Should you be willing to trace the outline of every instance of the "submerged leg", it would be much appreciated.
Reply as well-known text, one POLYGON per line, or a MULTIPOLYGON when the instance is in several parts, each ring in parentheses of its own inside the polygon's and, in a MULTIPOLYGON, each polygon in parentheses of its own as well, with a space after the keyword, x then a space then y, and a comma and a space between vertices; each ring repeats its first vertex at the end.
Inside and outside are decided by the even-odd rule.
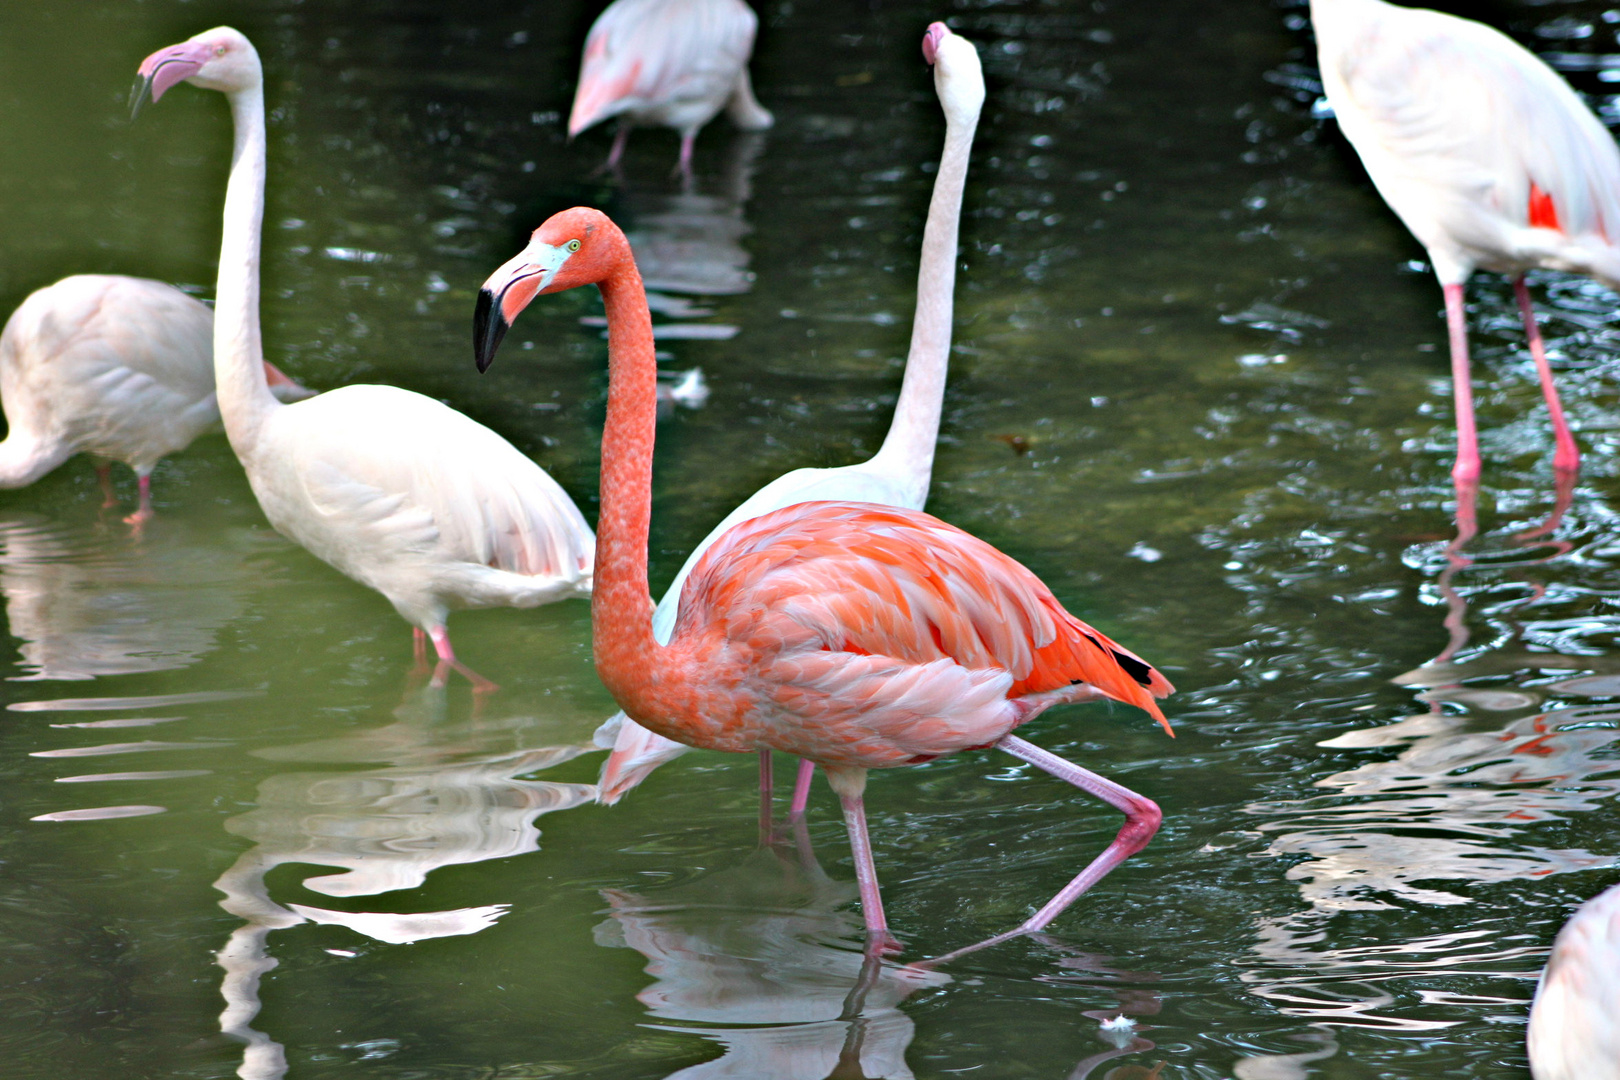
POLYGON ((1533 357, 1555 435, 1554 467, 1556 472, 1573 474, 1579 469, 1579 451, 1568 426, 1561 403, 1554 385, 1553 376, 1545 354, 1544 344, 1535 317, 1527 287, 1522 274, 1514 279, 1514 289, 1525 328, 1530 350, 1533 357))
POLYGON ((1478 481, 1481 469, 1474 415, 1463 284, 1443 285, 1448 327, 1452 370, 1455 420, 1458 434, 1458 455, 1451 474, 1457 486, 1478 481))
POLYGON ((112 464, 109 460, 95 463, 95 469, 103 496, 102 508, 107 509, 118 505, 118 500, 111 479, 112 464))
POLYGON ((802 817, 805 812, 815 769, 815 764, 807 759, 800 759, 789 813, 789 818, 802 817))
MULTIPOLYGON (((480 675, 457 660, 451 645, 446 628, 442 623, 429 628, 427 632, 434 646, 442 667, 446 665, 465 676, 472 682, 475 693, 486 694, 499 689, 498 685, 480 675)), ((442 686, 444 682, 440 675, 440 671, 436 670, 431 685, 442 686)))
POLYGON ((150 475, 138 475, 138 507, 134 513, 125 517, 124 522, 131 525, 140 526, 147 522, 155 515, 151 505, 150 490, 150 475))
POLYGON ((1162 817, 1159 807, 1151 800, 1009 733, 997 742, 996 746, 1101 799, 1125 813, 1126 821, 1110 845, 1050 900, 1025 922, 1012 930, 928 961, 930 967, 1017 936, 1041 930, 1080 896, 1115 867, 1145 847, 1158 830, 1162 817))
POLYGON ((829 782, 840 797, 855 863, 858 887, 867 933, 866 949, 870 954, 898 950, 898 944, 889 933, 881 899, 864 811, 863 795, 866 779, 866 769, 848 768, 828 771, 829 782))
POLYGON ((767 749, 758 751, 760 802, 759 813, 760 847, 767 847, 772 843, 773 821, 772 804, 774 792, 773 759, 771 751, 767 749))
POLYGON ((690 185, 693 179, 692 161, 696 135, 696 130, 682 133, 678 163, 670 175, 682 178, 685 184, 690 185))

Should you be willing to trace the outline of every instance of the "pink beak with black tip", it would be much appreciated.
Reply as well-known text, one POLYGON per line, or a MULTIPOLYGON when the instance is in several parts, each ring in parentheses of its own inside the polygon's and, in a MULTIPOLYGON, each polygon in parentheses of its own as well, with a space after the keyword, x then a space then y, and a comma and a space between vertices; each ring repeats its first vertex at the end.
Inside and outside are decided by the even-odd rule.
POLYGON ((141 63, 131 94, 131 119, 135 117, 148 98, 155 104, 167 89, 197 73, 210 57, 210 50, 204 43, 188 41, 153 52, 141 63))
POLYGON ((935 64, 940 45, 951 32, 944 23, 936 21, 932 23, 927 27, 922 43, 922 51, 926 62, 931 66, 935 64))

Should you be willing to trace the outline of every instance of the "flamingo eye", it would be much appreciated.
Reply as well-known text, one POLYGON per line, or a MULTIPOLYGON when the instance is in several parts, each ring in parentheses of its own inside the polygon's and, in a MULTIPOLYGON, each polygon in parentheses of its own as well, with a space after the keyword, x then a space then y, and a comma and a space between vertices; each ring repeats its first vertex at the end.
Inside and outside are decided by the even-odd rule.
POLYGON ((577 251, 581 246, 581 242, 577 239, 571 239, 565 246, 566 250, 571 253, 577 251))
POLYGON ((224 45, 217 45, 215 51, 215 56, 223 56, 227 50, 224 45))

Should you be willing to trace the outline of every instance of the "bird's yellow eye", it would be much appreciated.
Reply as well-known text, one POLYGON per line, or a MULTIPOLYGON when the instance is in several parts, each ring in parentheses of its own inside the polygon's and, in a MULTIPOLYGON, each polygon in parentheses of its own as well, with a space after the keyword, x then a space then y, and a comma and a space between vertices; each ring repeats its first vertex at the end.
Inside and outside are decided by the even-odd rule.
POLYGON ((215 50, 216 56, 222 56, 225 54, 226 50, 225 46, 221 45, 217 45, 215 50))
POLYGON ((566 250, 571 253, 578 251, 582 243, 577 239, 571 239, 565 246, 566 250))

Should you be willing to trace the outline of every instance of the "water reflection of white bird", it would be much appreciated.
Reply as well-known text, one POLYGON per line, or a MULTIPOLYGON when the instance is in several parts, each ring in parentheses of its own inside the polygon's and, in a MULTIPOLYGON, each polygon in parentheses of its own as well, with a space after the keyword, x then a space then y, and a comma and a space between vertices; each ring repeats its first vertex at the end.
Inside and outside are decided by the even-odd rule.
POLYGON ((581 745, 532 746, 538 725, 529 717, 446 725, 430 722, 442 705, 442 689, 430 686, 401 710, 401 721, 360 735, 259 752, 272 759, 330 763, 381 758, 409 763, 353 772, 290 773, 269 777, 260 784, 256 809, 226 821, 226 830, 254 842, 214 884, 225 896, 220 907, 244 920, 216 958, 224 970, 222 1030, 248 1044, 239 1076, 246 1080, 279 1080, 288 1067, 280 1045, 250 1026, 260 1009, 259 978, 278 963, 266 952, 269 932, 306 923, 341 925, 369 938, 391 944, 475 933, 493 924, 508 908, 504 903, 430 912, 350 911, 272 900, 265 878, 276 867, 291 863, 341 868, 343 872, 304 878, 301 887, 337 898, 354 898, 420 886, 434 869, 526 854, 539 849, 538 816, 593 801, 594 787, 517 778, 568 760, 589 748, 581 745))
MULTIPOLYGON (((112 275, 74 275, 34 292, 13 313, 0 336, 0 395, 9 432, 0 445, 0 489, 28 486, 78 452, 94 456, 109 506, 114 505, 109 480, 110 461, 123 461, 137 474, 139 507, 126 521, 137 525, 151 518, 150 476, 160 458, 178 451, 220 424, 212 361, 212 313, 203 304, 170 285, 146 279, 112 275)), ((266 361, 263 365, 267 386, 279 401, 293 401, 313 395, 266 361)))
POLYGON ((502 606, 527 607, 589 593, 595 540, 578 509, 552 478, 499 435, 432 398, 386 385, 353 385, 292 405, 281 405, 267 390, 263 369, 258 298, 266 145, 262 71, 257 52, 243 35, 223 26, 151 55, 140 65, 141 93, 157 97, 183 79, 228 95, 237 138, 227 190, 216 302, 214 361, 225 430, 267 518, 276 529, 351 578, 381 592, 416 630, 418 646, 430 637, 441 661, 463 671, 481 688, 493 686, 457 662, 445 625, 450 609, 502 606))
MULTIPOLYGON (((767 484, 723 519, 691 554, 656 607, 653 628, 658 642, 667 643, 674 629, 682 587, 689 573, 713 543, 738 523, 797 503, 820 500, 863 501, 920 510, 927 499, 947 373, 951 339, 958 226, 972 142, 985 94, 978 54, 973 45, 937 23, 925 40, 925 52, 934 68, 935 89, 946 117, 946 134, 925 228, 918 275, 917 304, 904 379, 889 432, 879 452, 866 462, 837 468, 795 470, 767 484)), ((619 713, 598 732, 598 741, 613 747, 599 780, 603 801, 612 804, 663 763, 691 749, 685 745, 654 734, 619 713)), ((802 811, 808 792, 809 769, 802 765, 793 808, 802 811)), ((762 782, 768 798, 769 754, 761 755, 762 782)))
POLYGON ((637 996, 664 1028, 718 1042, 726 1051, 720 1058, 672 1073, 670 1080, 718 1080, 729 1077, 780 1080, 821 1080, 832 1075, 907 1080, 913 1075, 904 1059, 915 1025, 897 1006, 917 990, 944 986, 950 979, 941 973, 866 958, 848 946, 862 924, 843 908, 855 895, 854 887, 828 879, 807 854, 799 864, 767 847, 742 864, 683 885, 643 895, 620 891, 604 891, 613 917, 597 929, 598 943, 632 947, 648 958, 647 972, 656 980, 637 996))
POLYGON ((217 536, 204 543, 186 534, 179 522, 168 522, 160 543, 144 543, 133 537, 110 537, 99 531, 67 525, 34 515, 0 517, 0 593, 4 596, 9 633, 20 640, 21 666, 29 673, 15 678, 35 680, 81 680, 104 676, 166 670, 187 666, 215 647, 216 632, 238 614, 245 581, 241 553, 220 544, 217 536))
POLYGON ((1537 1080, 1612 1080, 1620 1075, 1620 884, 1584 903, 1560 930, 1539 982, 1530 1015, 1527 1038, 1532 1076, 1537 1080))
POLYGON ((1578 450, 1563 415, 1522 275, 1538 267, 1576 272, 1620 288, 1620 248, 1613 237, 1620 224, 1620 154, 1610 133, 1566 83, 1534 54, 1489 26, 1443 13, 1399 7, 1376 0, 1311 0, 1320 69, 1329 104, 1381 195, 1425 248, 1443 288, 1449 331, 1459 449, 1453 475, 1460 489, 1477 482, 1480 470, 1473 410, 1463 284, 1477 266, 1511 275, 1556 438, 1555 472, 1572 475, 1578 468, 1578 450))
POLYGON ((748 68, 758 22, 754 11, 742 0, 615 0, 596 18, 587 37, 568 127, 570 138, 607 118, 620 117, 620 126, 604 168, 617 168, 632 125, 656 125, 674 128, 682 136, 677 171, 689 177, 695 134, 724 108, 734 123, 745 131, 770 128, 774 117, 754 98, 748 68))

